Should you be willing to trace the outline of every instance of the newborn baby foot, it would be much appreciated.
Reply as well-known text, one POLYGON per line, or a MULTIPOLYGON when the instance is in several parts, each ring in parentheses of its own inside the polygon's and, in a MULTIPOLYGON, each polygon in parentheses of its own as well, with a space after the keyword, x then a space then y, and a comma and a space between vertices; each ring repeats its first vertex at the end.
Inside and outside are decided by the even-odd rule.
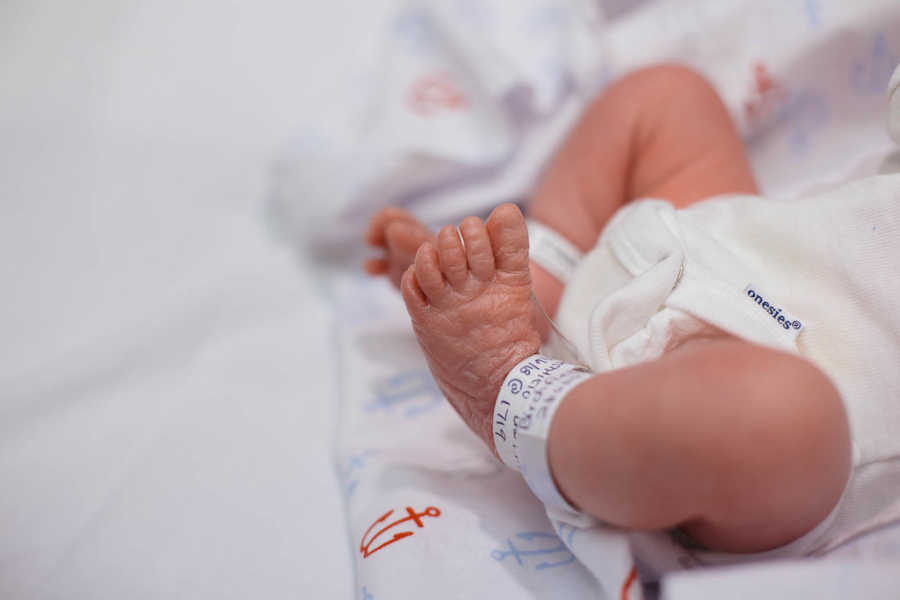
POLYGON ((496 208, 485 223, 476 217, 467 217, 459 226, 464 246, 454 226, 443 227, 434 243, 426 242, 418 248, 413 265, 402 275, 401 289, 415 332, 436 382, 467 425, 495 451, 492 439, 492 415, 495 399, 507 374, 518 362, 537 352, 540 346, 540 337, 534 321, 531 293, 527 232, 523 216, 515 205, 506 204, 496 208))
POLYGON ((417 251, 421 244, 427 241, 434 242, 436 238, 427 227, 406 210, 392 207, 387 207, 374 216, 366 235, 366 241, 371 246, 384 249, 386 253, 384 258, 366 260, 364 267, 370 275, 387 275, 393 284, 399 288, 402 275, 413 262, 417 251))

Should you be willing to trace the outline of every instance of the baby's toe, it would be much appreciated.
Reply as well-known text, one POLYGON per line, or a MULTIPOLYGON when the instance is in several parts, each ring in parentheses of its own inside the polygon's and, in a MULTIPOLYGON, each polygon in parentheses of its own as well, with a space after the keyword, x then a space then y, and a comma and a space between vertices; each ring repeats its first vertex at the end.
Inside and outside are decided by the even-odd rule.
POLYGON ((393 207, 386 207, 373 216, 371 220, 365 236, 368 243, 373 246, 378 247, 383 247, 387 245, 387 229, 392 223, 399 222, 403 222, 410 223, 415 222, 415 218, 405 210, 393 207))
POLYGON ((387 261, 383 259, 369 259, 364 262, 364 268, 367 273, 371 275, 384 275, 389 273, 389 265, 387 261))
POLYGON ((447 291, 446 282, 439 266, 439 260, 437 252, 430 243, 424 243, 419 248, 415 257, 415 278, 430 303, 439 303, 447 291))
POLYGON ((457 289, 463 286, 468 279, 468 266, 465 252, 456 227, 449 225, 441 229, 438 235, 437 240, 440 267, 450 285, 457 289))
POLYGON ((486 227, 490 240, 498 276, 504 278, 511 283, 520 281, 527 284, 530 280, 528 235, 524 218, 520 210, 514 204, 506 203, 496 208, 491 214, 487 221, 486 227))
POLYGON ((417 281, 415 273, 415 266, 411 265, 403 274, 401 278, 399 287, 408 311, 411 316, 418 317, 427 306, 427 300, 417 281))
POLYGON ((472 274, 477 278, 484 281, 491 279, 494 274, 494 257, 489 236, 483 222, 477 217, 468 217, 461 222, 460 228, 465 246, 465 251, 469 268, 472 274))
POLYGON ((412 223, 400 221, 396 221, 391 223, 386 227, 385 232, 386 245, 390 252, 397 256, 407 256, 412 257, 423 240, 421 233, 416 226, 412 223))

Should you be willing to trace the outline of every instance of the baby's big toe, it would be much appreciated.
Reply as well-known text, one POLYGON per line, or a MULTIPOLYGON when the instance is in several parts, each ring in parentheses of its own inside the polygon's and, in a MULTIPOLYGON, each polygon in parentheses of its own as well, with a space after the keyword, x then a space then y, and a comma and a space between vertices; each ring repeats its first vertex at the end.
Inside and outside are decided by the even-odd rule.
POLYGON ((511 283, 526 283, 530 282, 528 234, 523 215, 515 204, 506 203, 496 208, 489 217, 486 225, 493 250, 498 277, 502 277, 511 283))

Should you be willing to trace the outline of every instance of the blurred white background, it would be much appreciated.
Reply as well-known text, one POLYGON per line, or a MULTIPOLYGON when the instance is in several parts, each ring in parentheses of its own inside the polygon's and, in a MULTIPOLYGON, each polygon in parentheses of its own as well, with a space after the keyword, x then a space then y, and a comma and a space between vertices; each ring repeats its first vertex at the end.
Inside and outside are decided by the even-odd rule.
POLYGON ((146 295, 164 295, 177 285, 186 260, 213 250, 197 230, 198 220, 261 212, 269 165, 280 145, 327 103, 336 70, 352 61, 379 2, 367 2, 363 10, 349 0, 232 2, 49 2, 12 0, 0 4, 0 254, 17 259, 0 261, 0 281, 4 281, 0 374, 11 375, 41 360, 50 339, 60 350, 116 325, 118 308, 146 295))
POLYGON ((337 70, 352 62, 382 3, 349 1, 154 2, 8 0, 0 3, 0 476, 0 596, 7 598, 307 597, 312 585, 321 597, 351 597, 349 552, 331 462, 319 432, 332 429, 333 382, 323 350, 330 343, 328 314, 301 260, 271 238, 263 219, 268 169, 280 146, 327 105, 337 70), (305 529, 310 522, 333 522, 334 536, 323 537, 305 529))

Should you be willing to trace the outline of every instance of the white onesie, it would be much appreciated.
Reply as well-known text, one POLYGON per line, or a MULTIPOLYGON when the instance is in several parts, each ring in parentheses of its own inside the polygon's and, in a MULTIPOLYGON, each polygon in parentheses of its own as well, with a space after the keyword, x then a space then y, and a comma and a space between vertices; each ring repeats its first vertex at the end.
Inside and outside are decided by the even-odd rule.
MULTIPOLYGON (((854 451, 852 476, 840 503, 824 523, 798 541, 765 556, 820 554, 859 534, 900 519, 900 175, 884 175, 850 183, 832 191, 795 201, 774 201, 754 196, 722 196, 679 210, 659 200, 640 200, 619 211, 607 225, 596 247, 579 264, 568 283, 557 315, 560 328, 595 372, 618 368, 654 359, 688 337, 716 327, 750 341, 801 355, 816 365, 831 378, 843 398, 850 420, 854 451)), ((712 563, 747 558, 693 551, 697 562, 712 563)))

